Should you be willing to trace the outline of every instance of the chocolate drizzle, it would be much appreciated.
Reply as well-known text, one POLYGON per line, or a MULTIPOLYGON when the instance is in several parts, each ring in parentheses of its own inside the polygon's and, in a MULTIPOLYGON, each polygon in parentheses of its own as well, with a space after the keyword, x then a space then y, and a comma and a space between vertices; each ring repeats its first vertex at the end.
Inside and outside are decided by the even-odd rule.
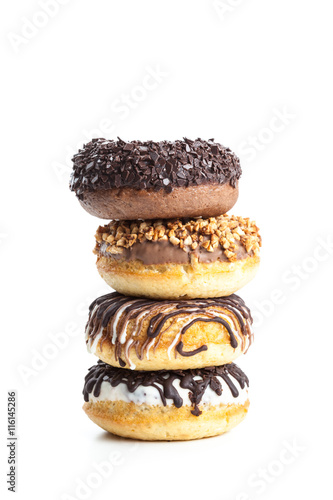
POLYGON ((252 319, 250 311, 240 297, 234 294, 228 297, 223 297, 208 299, 178 300, 167 300, 161 301, 128 297, 115 292, 97 298, 90 306, 88 321, 86 327, 86 337, 89 349, 93 351, 100 341, 100 350, 104 349, 102 344, 107 341, 115 345, 115 359, 117 360, 123 357, 130 368, 135 369, 135 365, 130 359, 130 353, 133 348, 138 358, 143 359, 152 347, 155 351, 163 334, 178 321, 182 322, 169 348, 174 348, 174 355, 193 356, 208 349, 206 344, 192 351, 184 351, 182 339, 187 330, 197 322, 212 322, 220 324, 227 330, 230 340, 230 345, 235 349, 241 341, 242 351, 251 344, 253 335, 251 329, 252 319), (145 341, 139 340, 138 337, 143 327, 143 322, 149 320, 145 341), (130 334, 128 327, 130 321, 132 321, 131 325, 130 334))
POLYGON ((83 199, 83 193, 87 191, 103 190, 126 187, 137 189, 153 189, 157 191, 163 189, 167 192, 171 192, 174 187, 183 187, 205 184, 222 184, 229 183, 234 188, 241 175, 241 169, 238 157, 229 149, 211 140, 205 141, 198 139, 194 141, 187 139, 174 141, 146 142, 136 141, 126 142, 122 140, 106 140, 101 138, 93 140, 85 145, 73 158, 73 171, 70 185, 70 189, 75 192, 79 199, 83 199))
POLYGON ((178 378, 181 388, 189 389, 189 397, 193 408, 191 412, 194 416, 198 416, 203 412, 199 409, 199 405, 205 392, 208 387, 215 392, 218 396, 222 396, 223 388, 221 382, 218 377, 222 378, 229 388, 234 398, 239 397, 239 392, 232 378, 237 381, 242 390, 250 385, 247 377, 237 365, 233 363, 220 366, 197 369, 165 371, 137 371, 133 372, 122 368, 115 368, 99 360, 98 364, 90 368, 85 380, 83 392, 84 400, 88 403, 90 394, 98 398, 100 394, 102 382, 108 382, 113 388, 122 383, 126 385, 129 392, 133 393, 140 385, 145 387, 152 386, 158 390, 162 402, 165 407, 167 403, 167 399, 172 400, 176 408, 180 408, 183 404, 183 400, 175 387, 172 383, 178 378))
POLYGON ((192 356, 197 354, 203 351, 207 351, 208 349, 209 348, 205 345, 202 346, 192 351, 184 351, 183 348, 183 342, 181 341, 179 341, 176 348, 177 352, 183 356, 184 357, 192 356))

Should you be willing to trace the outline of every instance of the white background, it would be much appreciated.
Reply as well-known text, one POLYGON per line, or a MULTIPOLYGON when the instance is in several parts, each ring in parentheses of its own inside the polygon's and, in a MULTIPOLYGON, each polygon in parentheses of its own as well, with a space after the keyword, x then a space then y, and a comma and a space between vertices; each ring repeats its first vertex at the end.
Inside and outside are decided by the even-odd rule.
POLYGON ((18 390, 18 499, 116 498, 163 499, 187 497, 227 500, 329 498, 332 494, 330 451, 332 444, 331 406, 332 295, 330 283, 333 264, 332 191, 332 2, 300 0, 224 0, 217 6, 212 0, 124 1, 61 0, 49 15, 37 0, 2 2, 1 181, 0 251, 1 261, 1 361, 1 488, 6 493, 6 391, 18 390), (256 341, 248 354, 237 361, 251 379, 251 409, 245 422, 225 436, 186 443, 136 443, 109 436, 91 423, 81 409, 83 377, 96 358, 86 352, 83 336, 87 304, 107 290, 95 268, 94 233, 100 221, 85 212, 68 188, 71 155, 94 135, 130 139, 214 138, 239 154, 243 168, 240 198, 232 213, 256 219, 263 235, 262 266, 257 278, 239 293, 253 309, 256 322, 256 341), (106 460, 115 452, 113 472, 100 481, 94 465, 106 460), (94 486, 91 490, 76 489, 81 480, 94 486), (55 334, 66 346, 55 347, 55 334), (294 455, 286 450, 294 445, 294 455))

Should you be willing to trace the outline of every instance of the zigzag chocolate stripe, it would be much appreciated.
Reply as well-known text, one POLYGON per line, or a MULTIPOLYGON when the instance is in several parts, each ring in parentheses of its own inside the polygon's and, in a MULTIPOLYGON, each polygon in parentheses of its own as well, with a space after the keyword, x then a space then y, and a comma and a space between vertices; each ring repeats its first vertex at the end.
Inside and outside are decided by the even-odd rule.
POLYGON ((122 354, 130 368, 135 369, 133 362, 129 358, 130 349, 135 349, 138 358, 143 360, 144 354, 149 360, 149 351, 152 347, 156 349, 162 336, 178 318, 187 320, 168 349, 169 358, 171 350, 175 347, 175 355, 191 356, 209 348, 204 345, 193 351, 187 352, 183 350, 182 336, 196 321, 221 323, 229 333, 231 347, 236 348, 240 341, 243 350, 247 341, 249 346, 252 342, 253 335, 251 329, 252 319, 250 311, 240 297, 234 294, 230 296, 210 299, 174 300, 159 301, 140 298, 127 297, 115 292, 98 298, 90 306, 89 318, 86 327, 86 338, 89 349, 94 351, 99 341, 101 350, 105 341, 109 339, 115 347, 115 355, 122 367, 126 365, 121 358, 122 354), (142 326, 143 321, 149 319, 149 325, 147 331, 147 339, 141 347, 135 338, 142 326), (131 335, 127 336, 127 328, 130 320, 135 320, 133 331, 131 335), (164 326, 171 319, 169 326, 164 326))
POLYGON ((198 416, 202 413, 198 406, 199 405, 206 390, 209 386, 218 396, 222 395, 223 388, 221 382, 218 377, 222 378, 229 388, 234 398, 239 397, 239 392, 232 379, 233 378, 237 381, 242 389, 250 384, 248 378, 236 364, 232 363, 216 367, 211 367, 199 369, 164 371, 166 370, 154 371, 132 371, 121 368, 115 368, 99 360, 98 364, 90 368, 86 377, 83 392, 85 402, 89 402, 89 394, 99 397, 101 390, 101 386, 103 382, 109 382, 113 388, 122 383, 127 385, 128 391, 132 393, 140 386, 146 387, 151 386, 157 389, 160 395, 163 405, 166 406, 166 400, 170 398, 178 409, 183 405, 183 400, 174 386, 173 381, 177 379, 180 381, 180 387, 189 390, 190 394, 190 398, 193 407, 192 414, 198 416))

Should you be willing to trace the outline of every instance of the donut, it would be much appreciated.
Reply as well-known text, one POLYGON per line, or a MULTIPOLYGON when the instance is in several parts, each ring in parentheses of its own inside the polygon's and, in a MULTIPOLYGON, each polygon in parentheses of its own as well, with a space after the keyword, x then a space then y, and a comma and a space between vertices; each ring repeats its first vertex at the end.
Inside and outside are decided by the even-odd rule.
POLYGON ((206 217, 217 216, 230 210, 238 199, 238 181, 241 175, 241 169, 238 157, 229 149, 211 140, 205 141, 198 139, 194 141, 187 139, 174 141, 146 142, 136 141, 126 142, 118 138, 117 140, 94 139, 83 147, 73 158, 73 170, 69 189, 74 191, 82 207, 91 214, 100 218, 126 220, 149 219, 153 213, 155 218, 196 217, 206 217))
POLYGON ((100 361, 96 365, 91 367, 86 377, 83 392, 85 402, 83 408, 88 417, 101 428, 119 436, 143 440, 190 440, 218 435, 230 430, 243 420, 247 413, 249 405, 248 392, 248 377, 233 363, 225 365, 200 369, 166 371, 133 371, 112 367, 100 361))
POLYGON ((247 218, 225 215, 217 217, 189 219, 130 221, 112 221, 108 224, 98 228, 96 235, 96 245, 94 251, 97 256, 97 267, 100 274, 107 284, 121 294, 158 299, 207 298, 231 295, 248 283, 255 275, 259 266, 259 249, 261 245, 261 239, 256 224, 247 218))
POLYGON ((86 330, 86 341, 89 352, 93 353, 103 361, 113 366, 127 368, 134 370, 166 370, 197 368, 230 363, 243 353, 246 353, 253 340, 251 313, 241 298, 236 295, 212 299, 198 299, 187 301, 160 301, 124 296, 116 292, 99 297, 91 304, 86 330))

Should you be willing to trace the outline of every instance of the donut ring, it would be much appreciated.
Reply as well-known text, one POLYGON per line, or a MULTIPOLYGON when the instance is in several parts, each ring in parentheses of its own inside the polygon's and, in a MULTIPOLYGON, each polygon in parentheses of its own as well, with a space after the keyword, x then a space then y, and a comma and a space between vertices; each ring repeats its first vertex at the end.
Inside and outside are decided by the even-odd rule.
POLYGON ((247 351, 253 340, 251 313, 241 298, 235 295, 226 298, 208 299, 199 299, 188 301, 155 301, 124 296, 115 292, 100 297, 91 304, 89 317, 86 328, 86 339, 88 350, 105 362, 113 366, 130 368, 132 370, 168 370, 198 368, 229 363, 247 351))
POLYGON ((82 206, 91 214, 103 219, 148 219, 153 212, 155 218, 214 216, 227 212, 234 206, 238 197, 238 180, 241 174, 241 169, 238 157, 228 149, 213 141, 192 140, 174 141, 148 142, 132 141, 127 143, 121 140, 94 139, 73 157, 74 164, 70 187, 76 194, 82 206))
POLYGON ((255 223, 241 217, 224 215, 216 218, 187 220, 189 219, 135 221, 111 221, 108 225, 98 228, 96 236, 96 246, 94 251, 97 256, 97 267, 100 274, 107 284, 119 292, 128 295, 158 299, 201 298, 228 296, 246 285, 255 275, 259 266, 259 248, 261 244, 261 238, 255 223))
POLYGON ((143 440, 189 440, 218 435, 230 430, 244 419, 249 408, 248 391, 248 377, 234 364, 186 371, 132 372, 128 370, 111 367, 104 363, 100 362, 90 369, 86 378, 83 392, 85 401, 83 409, 92 421, 105 430, 120 436, 143 440))

